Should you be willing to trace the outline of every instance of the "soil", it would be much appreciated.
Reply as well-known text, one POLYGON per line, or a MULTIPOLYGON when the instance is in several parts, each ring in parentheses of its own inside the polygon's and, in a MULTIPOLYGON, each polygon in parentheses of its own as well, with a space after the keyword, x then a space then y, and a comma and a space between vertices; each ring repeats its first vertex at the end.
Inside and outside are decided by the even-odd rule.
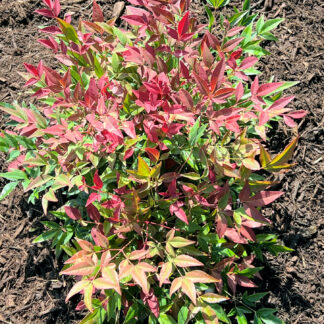
MULTIPOLYGON (((273 230, 285 244, 295 250, 289 254, 281 254, 277 258, 267 255, 265 267, 262 273, 264 280, 259 291, 271 291, 266 305, 278 309, 280 318, 289 324, 305 324, 324 323, 323 282, 324 238, 323 178, 324 166, 323 147, 324 135, 323 76, 324 66, 323 28, 324 4, 319 0, 251 0, 254 12, 263 13, 269 18, 284 17, 285 21, 275 33, 279 41, 265 44, 272 55, 262 60, 263 77, 265 82, 272 76, 277 80, 295 80, 301 82, 287 92, 296 96, 293 106, 297 109, 305 109, 310 112, 299 125, 300 142, 295 155, 297 166, 289 173, 285 175, 280 186, 287 193, 280 201, 272 205, 273 230)), ((60 264, 47 244, 32 244, 32 240, 42 231, 41 220, 45 219, 38 206, 28 205, 26 196, 19 188, 7 198, 0 202, 0 323, 77 323, 82 317, 79 312, 74 312, 75 302, 65 304, 64 299, 72 284, 59 275, 60 264)), ((23 62, 37 64, 41 59, 51 66, 51 53, 35 41, 40 37, 36 27, 44 23, 44 19, 33 12, 42 6, 40 0, 0 1, 0 101, 8 102, 25 100, 29 96, 23 88, 24 81, 17 72, 24 71, 23 62)), ((92 0, 61 0, 63 11, 74 11, 76 19, 80 16, 90 17, 92 0)), ((273 151, 278 151, 288 143, 291 133, 283 124, 277 130, 271 144, 273 151)), ((96 0, 103 8, 107 18, 111 17, 114 10, 115 0, 96 0)), ((206 19, 200 0, 195 0, 192 7, 203 23, 206 19)), ((0 172, 6 170, 6 157, 0 154, 0 172)), ((0 114, 0 126, 2 130, 6 121, 0 114)), ((5 181, 0 179, 0 187, 4 187, 5 181)), ((231 3, 243 3, 236 0, 231 3)))

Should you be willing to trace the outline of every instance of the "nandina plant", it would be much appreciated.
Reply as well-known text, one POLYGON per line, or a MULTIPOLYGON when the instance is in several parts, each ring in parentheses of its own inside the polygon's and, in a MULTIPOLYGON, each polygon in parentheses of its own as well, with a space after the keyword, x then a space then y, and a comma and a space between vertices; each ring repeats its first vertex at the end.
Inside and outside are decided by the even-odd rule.
MULTIPOLYGON (((212 8, 208 6, 209 26, 201 25, 190 10, 190 0, 131 0, 122 19, 128 27, 124 29, 115 27, 116 18, 106 21, 98 4, 94 0, 92 21, 80 21, 77 30, 71 24, 71 14, 62 15, 59 0, 42 0, 47 7, 36 11, 55 23, 40 29, 45 38, 37 40, 51 50, 59 63, 55 71, 41 62, 36 66, 25 63, 27 84, 38 105, 1 104, 1 109, 10 116, 9 128, 0 136, 0 149, 9 154, 9 169, 1 176, 11 181, 4 188, 0 198, 5 197, 21 182, 25 191, 30 192, 30 203, 40 198, 44 212, 56 216, 58 221, 43 221, 49 230, 40 235, 35 242, 51 239, 58 258, 63 250, 65 264, 61 275, 75 276, 76 281, 65 300, 81 293, 78 310, 87 309, 89 313, 81 323, 232 323, 246 323, 250 319, 257 323, 281 323, 272 310, 255 305, 266 293, 255 293, 256 281, 261 279, 259 264, 265 250, 274 254, 291 249, 278 245, 276 235, 262 233, 262 228, 272 222, 262 214, 261 208, 281 196, 284 192, 267 190, 275 183, 267 179, 267 173, 283 172, 290 168, 297 137, 281 152, 272 157, 267 150, 267 131, 274 122, 285 122, 288 127, 296 127, 295 119, 301 118, 307 113, 286 108, 293 98, 283 96, 282 91, 294 83, 260 81, 256 67, 259 58, 268 53, 259 45, 262 40, 275 38, 270 32, 282 19, 265 20, 250 14, 249 1, 244 1, 243 10, 230 17, 221 17, 221 25, 215 28, 212 8)), ((209 1, 216 9, 224 2, 209 1)))

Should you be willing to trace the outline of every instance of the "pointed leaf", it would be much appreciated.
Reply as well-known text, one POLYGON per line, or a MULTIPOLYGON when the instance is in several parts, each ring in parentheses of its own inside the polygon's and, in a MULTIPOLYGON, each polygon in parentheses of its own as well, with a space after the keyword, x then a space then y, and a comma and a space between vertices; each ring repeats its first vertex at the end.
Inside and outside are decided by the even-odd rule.
POLYGON ((199 270, 196 270, 186 273, 186 278, 190 280, 194 283, 212 283, 219 282, 220 280, 215 278, 212 276, 203 271, 199 270))
POLYGON ((87 287, 90 283, 90 281, 88 280, 82 280, 78 282, 72 287, 72 288, 69 292, 67 296, 66 297, 65 301, 67 302, 71 297, 80 292, 87 287))
POLYGON ((196 291, 194 283, 190 280, 186 278, 183 278, 181 285, 182 291, 190 298, 194 305, 196 305, 196 291))
POLYGON ((228 297, 220 295, 213 293, 207 293, 199 297, 202 299, 202 300, 208 303, 219 303, 225 301, 229 299, 228 297))
POLYGON ((168 243, 172 245, 175 248, 179 248, 194 244, 196 242, 186 239, 182 237, 174 237, 170 240, 168 240, 168 243))
POLYGON ((203 263, 202 263, 194 258, 190 256, 186 255, 179 255, 173 260, 176 265, 180 267, 186 267, 199 266, 203 266, 203 263))

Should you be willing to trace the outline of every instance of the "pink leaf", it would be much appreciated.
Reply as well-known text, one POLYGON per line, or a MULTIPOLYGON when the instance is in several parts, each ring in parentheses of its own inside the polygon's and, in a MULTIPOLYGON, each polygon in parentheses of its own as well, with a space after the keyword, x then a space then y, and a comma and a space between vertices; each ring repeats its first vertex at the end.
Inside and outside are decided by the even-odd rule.
POLYGON ((244 39, 242 38, 238 38, 230 40, 229 41, 225 43, 223 47, 223 51, 224 53, 229 52, 235 49, 235 47, 237 47, 239 43, 244 39))
POLYGON ((108 241, 107 237, 100 232, 97 228, 93 227, 91 231, 91 235, 96 245, 104 248, 108 248, 108 241))
POLYGON ((99 202, 101 199, 101 198, 100 194, 99 194, 95 192, 94 192, 90 194, 88 199, 86 203, 86 207, 93 203, 93 202, 98 200, 99 202))
POLYGON ((170 206, 170 211, 171 215, 175 214, 176 216, 177 217, 184 222, 184 223, 189 224, 187 217, 183 209, 181 208, 180 208, 183 204, 183 203, 178 201, 170 206))
POLYGON ((242 30, 246 27, 242 26, 236 26, 238 27, 231 28, 227 33, 227 37, 232 37, 236 35, 242 30))
POLYGON ((236 275, 237 283, 241 286, 250 288, 254 288, 258 286, 251 281, 251 280, 244 276, 239 274, 236 275))
POLYGON ((258 58, 251 56, 252 57, 248 57, 244 59, 241 63, 239 68, 242 70, 247 69, 251 67, 257 63, 258 62, 258 58))
POLYGON ((275 101, 268 109, 269 110, 277 110, 283 108, 291 102, 294 98, 294 96, 291 96, 287 97, 281 98, 275 101))
POLYGON ((256 94, 258 96, 265 96, 269 94, 275 90, 282 85, 283 85, 283 82, 273 82, 275 83, 270 83, 262 85, 258 88, 258 90, 256 94))
POLYGON ((284 115, 283 118, 286 125, 290 127, 296 127, 297 125, 295 121, 293 119, 286 115, 284 115))
POLYGON ((80 220, 82 217, 80 211, 76 208, 68 206, 64 206, 64 209, 68 217, 69 217, 73 220, 80 220))
POLYGON ((303 118, 308 114, 308 112, 304 110, 300 110, 292 112, 291 112, 288 114, 286 115, 292 118, 298 119, 303 118))
POLYGON ((151 287, 148 294, 145 294, 142 290, 141 295, 141 299, 143 300, 144 304, 147 304, 155 317, 158 318, 159 316, 160 311, 159 307, 159 303, 157 298, 154 294, 154 291, 151 287))

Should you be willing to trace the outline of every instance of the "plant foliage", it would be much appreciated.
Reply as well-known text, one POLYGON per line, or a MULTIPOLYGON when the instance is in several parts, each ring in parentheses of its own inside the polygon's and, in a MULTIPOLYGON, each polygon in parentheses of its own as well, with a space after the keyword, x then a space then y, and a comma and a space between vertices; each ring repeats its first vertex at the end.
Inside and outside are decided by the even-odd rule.
POLYGON ((275 254, 289 249, 279 244, 275 235, 261 233, 260 228, 272 224, 260 209, 281 196, 284 192, 267 190, 274 182, 268 181, 266 173, 282 172, 290 168, 297 137, 281 152, 273 157, 267 150, 267 129, 271 128, 271 122, 282 120, 290 127, 296 127, 295 119, 305 117, 306 111, 294 111, 287 107, 294 97, 283 97, 282 90, 294 84, 287 82, 260 82, 256 66, 259 58, 267 53, 260 45, 260 41, 276 39, 270 32, 282 19, 265 20, 250 14, 250 1, 245 1, 241 13, 238 9, 231 17, 221 17, 221 23, 215 32, 213 9, 226 5, 228 1, 208 1, 206 8, 210 20, 209 26, 201 25, 190 10, 190 0, 131 0, 122 19, 129 28, 123 29, 115 27, 115 17, 107 22, 98 4, 94 0, 92 21, 80 21, 77 30, 71 24, 71 14, 61 15, 59 0, 42 0, 47 7, 36 11, 55 23, 40 29, 45 38, 37 40, 52 51, 58 62, 59 69, 53 70, 41 61, 36 67, 25 62, 27 86, 38 101, 37 105, 1 104, 1 109, 10 116, 9 129, 0 136, 0 149, 9 154, 9 171, 0 175, 10 181, 1 192, 1 200, 21 182, 31 202, 40 198, 45 214, 49 208, 58 221, 43 222, 48 230, 36 238, 35 243, 50 239, 58 257, 64 251, 67 255, 62 274, 76 277, 76 282, 65 300, 81 292, 82 298, 76 309, 88 309, 89 313, 81 323, 187 323, 194 318, 194 323, 246 323, 251 318, 255 324, 281 323, 272 309, 258 308, 256 304, 266 293, 253 293, 256 277, 261 278, 255 259, 261 259, 265 249, 275 254))

